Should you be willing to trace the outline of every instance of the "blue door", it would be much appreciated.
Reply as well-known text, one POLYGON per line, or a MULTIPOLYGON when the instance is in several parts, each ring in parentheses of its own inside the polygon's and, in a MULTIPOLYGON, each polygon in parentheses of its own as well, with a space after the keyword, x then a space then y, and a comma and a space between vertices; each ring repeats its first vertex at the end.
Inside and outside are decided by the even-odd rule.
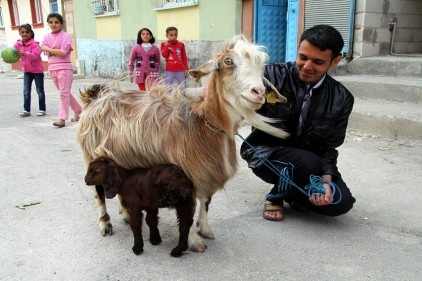
POLYGON ((254 36, 254 41, 259 44, 263 45, 267 48, 267 52, 269 56, 269 62, 284 62, 286 54, 286 44, 287 22, 287 16, 288 0, 255 0, 254 26, 255 33, 254 36))

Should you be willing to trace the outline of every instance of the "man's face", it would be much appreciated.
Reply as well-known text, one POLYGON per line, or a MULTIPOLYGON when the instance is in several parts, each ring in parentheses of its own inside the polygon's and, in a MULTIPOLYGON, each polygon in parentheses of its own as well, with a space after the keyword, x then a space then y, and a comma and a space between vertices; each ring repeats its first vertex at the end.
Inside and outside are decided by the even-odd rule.
POLYGON ((341 58, 340 55, 332 60, 332 51, 330 50, 321 51, 318 47, 313 45, 305 39, 299 44, 298 54, 296 62, 296 66, 298 69, 301 80, 308 83, 312 85, 316 84, 325 74, 330 68, 336 66, 340 62, 341 58))

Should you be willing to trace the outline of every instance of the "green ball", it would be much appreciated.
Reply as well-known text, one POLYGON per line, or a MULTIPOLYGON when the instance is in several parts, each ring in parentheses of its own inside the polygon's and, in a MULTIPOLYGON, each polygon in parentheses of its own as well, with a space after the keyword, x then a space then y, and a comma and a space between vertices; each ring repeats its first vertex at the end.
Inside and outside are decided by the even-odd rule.
POLYGON ((1 56, 4 62, 9 63, 15 63, 19 61, 20 60, 19 51, 15 48, 11 47, 7 47, 3 49, 1 53, 1 56))

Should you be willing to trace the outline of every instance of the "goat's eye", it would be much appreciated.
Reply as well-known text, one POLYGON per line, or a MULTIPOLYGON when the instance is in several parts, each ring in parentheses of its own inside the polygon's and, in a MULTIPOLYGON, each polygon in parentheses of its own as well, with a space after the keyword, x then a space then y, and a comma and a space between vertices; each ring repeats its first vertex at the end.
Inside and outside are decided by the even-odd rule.
POLYGON ((225 58, 224 61, 225 64, 228 65, 233 65, 233 60, 230 58, 225 58))

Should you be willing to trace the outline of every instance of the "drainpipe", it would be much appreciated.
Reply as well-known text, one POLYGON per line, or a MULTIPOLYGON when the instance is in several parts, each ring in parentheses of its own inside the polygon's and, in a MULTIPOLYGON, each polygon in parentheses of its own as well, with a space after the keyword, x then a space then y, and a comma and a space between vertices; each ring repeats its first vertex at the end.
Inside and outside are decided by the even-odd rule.
POLYGON ((393 34, 391 34, 390 47, 390 55, 395 55, 394 51, 394 47, 395 33, 397 25, 397 18, 393 18, 392 20, 391 18, 388 24, 389 31, 393 34))

